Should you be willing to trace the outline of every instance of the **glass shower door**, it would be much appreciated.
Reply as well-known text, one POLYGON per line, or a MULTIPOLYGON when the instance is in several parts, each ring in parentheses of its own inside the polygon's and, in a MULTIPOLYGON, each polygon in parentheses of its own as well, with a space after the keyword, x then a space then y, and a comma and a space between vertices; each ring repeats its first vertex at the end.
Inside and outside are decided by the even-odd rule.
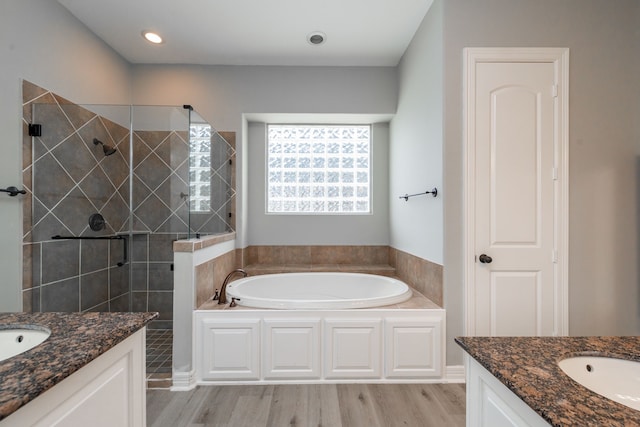
POLYGON ((235 148, 193 110, 179 106, 76 105, 50 92, 33 86, 28 91, 42 94, 24 102, 24 123, 40 124, 41 134, 29 136, 25 124, 24 159, 24 184, 29 193, 24 199, 24 308, 28 311, 158 311, 161 317, 149 327, 171 330, 173 315, 173 241, 180 239, 232 231, 235 223, 233 178, 235 169, 235 148))
POLYGON ((234 231, 235 225, 235 146, 228 141, 195 111, 190 111, 189 130, 190 156, 189 179, 190 190, 189 217, 190 237, 219 234, 234 231))
POLYGON ((189 233, 189 217, 188 204, 189 192, 188 179, 189 157, 188 134, 188 111, 181 107, 173 106, 132 106, 132 160, 131 237, 132 241, 131 276, 132 310, 137 311, 158 311, 160 317, 149 326, 155 329, 171 329, 173 321, 173 244, 175 240, 187 238, 189 233))
POLYGON ((95 108, 73 104, 50 93, 25 107, 25 122, 40 124, 41 133, 29 137, 30 152, 25 159, 25 176, 31 179, 24 184, 31 190, 25 204, 24 265, 31 270, 24 274, 31 278, 31 311, 128 311, 130 307, 127 235, 129 215, 129 177, 128 155, 129 139, 128 120, 130 115, 128 106, 115 106, 95 108))

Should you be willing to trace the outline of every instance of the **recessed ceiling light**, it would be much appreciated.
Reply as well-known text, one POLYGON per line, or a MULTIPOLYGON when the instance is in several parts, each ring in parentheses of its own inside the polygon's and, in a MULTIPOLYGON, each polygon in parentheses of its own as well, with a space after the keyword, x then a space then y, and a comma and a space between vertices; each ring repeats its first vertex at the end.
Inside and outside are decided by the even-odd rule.
POLYGON ((161 36, 154 32, 146 30, 142 32, 143 37, 148 41, 155 44, 159 44, 163 41, 161 37, 161 36))
POLYGON ((323 44, 326 40, 326 36, 323 32, 316 31, 307 35, 307 40, 310 44, 314 45, 318 45, 323 44))

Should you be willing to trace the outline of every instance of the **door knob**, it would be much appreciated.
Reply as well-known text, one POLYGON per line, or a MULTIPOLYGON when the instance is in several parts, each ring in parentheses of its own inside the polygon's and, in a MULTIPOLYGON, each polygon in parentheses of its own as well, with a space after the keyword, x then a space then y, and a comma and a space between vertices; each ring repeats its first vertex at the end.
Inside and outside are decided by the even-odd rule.
POLYGON ((492 262, 492 258, 489 256, 485 254, 481 254, 478 259, 479 259, 480 263, 484 263, 488 264, 492 262))

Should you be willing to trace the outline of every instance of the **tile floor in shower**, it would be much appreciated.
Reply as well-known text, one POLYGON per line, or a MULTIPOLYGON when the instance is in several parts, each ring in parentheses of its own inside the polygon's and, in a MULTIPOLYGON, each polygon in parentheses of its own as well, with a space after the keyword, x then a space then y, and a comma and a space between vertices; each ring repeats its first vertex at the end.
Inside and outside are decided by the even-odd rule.
POLYGON ((172 382, 171 378, 172 372, 172 349, 173 331, 170 329, 147 329, 146 334, 146 366, 147 388, 170 388, 172 382))

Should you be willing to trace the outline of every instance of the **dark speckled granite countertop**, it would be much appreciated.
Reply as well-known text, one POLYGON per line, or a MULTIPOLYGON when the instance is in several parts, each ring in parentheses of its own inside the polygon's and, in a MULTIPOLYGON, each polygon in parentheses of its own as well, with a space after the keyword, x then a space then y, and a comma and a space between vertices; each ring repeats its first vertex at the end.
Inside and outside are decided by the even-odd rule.
POLYGON ((17 326, 32 325, 48 328, 52 333, 45 342, 26 352, 0 362, 0 420, 6 417, 64 379, 145 326, 148 322, 157 317, 156 313, 0 313, 0 328, 5 329, 17 326))
POLYGON ((543 418, 553 426, 640 426, 640 412, 603 397, 578 384, 564 374, 557 364, 560 360, 574 356, 605 356, 640 361, 640 337, 460 337, 455 340, 463 349, 543 418))

